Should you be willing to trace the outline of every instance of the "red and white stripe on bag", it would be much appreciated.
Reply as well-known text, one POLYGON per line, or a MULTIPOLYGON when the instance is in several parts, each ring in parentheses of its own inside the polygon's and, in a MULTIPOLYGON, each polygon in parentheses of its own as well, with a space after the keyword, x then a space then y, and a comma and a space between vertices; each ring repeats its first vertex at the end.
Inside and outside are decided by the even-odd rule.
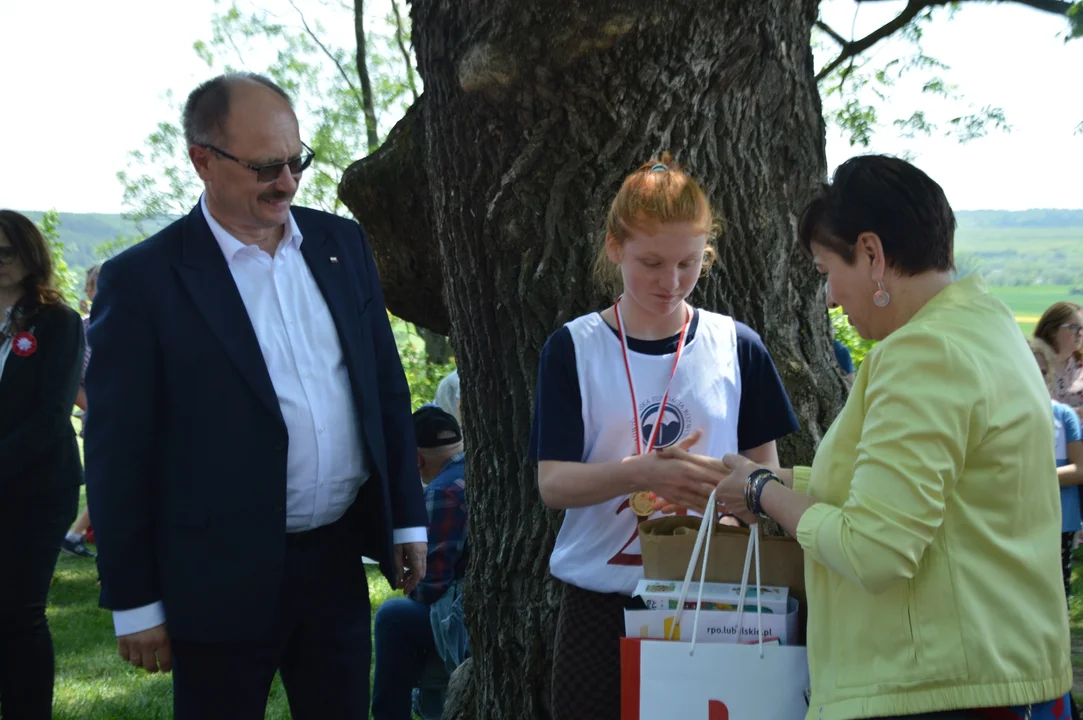
MULTIPOLYGON (((621 639, 621 667, 622 689, 621 720, 640 720, 640 650, 641 646, 640 641, 633 639, 621 639)), ((707 720, 730 720, 730 713, 728 707, 722 700, 707 698, 707 720)), ((703 717, 697 713, 689 717, 703 717)))

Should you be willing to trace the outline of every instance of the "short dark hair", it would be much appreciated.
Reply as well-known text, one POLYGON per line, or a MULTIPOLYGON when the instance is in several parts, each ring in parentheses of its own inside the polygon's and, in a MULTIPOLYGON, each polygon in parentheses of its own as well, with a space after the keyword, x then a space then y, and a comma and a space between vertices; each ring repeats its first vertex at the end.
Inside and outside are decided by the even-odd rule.
POLYGON ((258 83, 273 91, 286 101, 292 109, 292 101, 286 92, 277 84, 265 76, 250 72, 237 72, 220 75, 201 84, 189 94, 183 111, 182 122, 185 140, 189 146, 195 145, 214 144, 223 132, 229 110, 231 90, 237 83, 246 81, 258 83))
POLYGON ((954 214, 941 187, 920 169, 899 158, 883 155, 866 155, 851 158, 837 168, 830 185, 824 185, 803 212, 798 227, 798 237, 805 250, 811 253, 811 244, 815 242, 837 253, 848 263, 852 263, 858 236, 866 232, 876 233, 880 237, 888 265, 898 272, 913 276, 930 270, 947 271, 954 269, 953 247, 956 222, 954 214))

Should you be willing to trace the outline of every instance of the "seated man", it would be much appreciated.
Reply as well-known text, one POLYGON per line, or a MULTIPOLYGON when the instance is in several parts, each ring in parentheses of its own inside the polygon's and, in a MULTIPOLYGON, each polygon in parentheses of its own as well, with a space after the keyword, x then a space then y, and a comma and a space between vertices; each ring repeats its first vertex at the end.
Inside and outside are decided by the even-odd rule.
MULTIPOLYGON (((376 720, 410 720, 413 687, 417 686, 427 665, 443 665, 449 674, 466 656, 466 634, 462 623, 461 582, 467 566, 467 516, 464 475, 465 458, 459 424, 452 415, 431 404, 416 410, 413 417, 418 450, 418 462, 429 519, 427 573, 409 597, 386 600, 377 611, 374 622, 375 650, 375 672, 371 713, 376 720)), ((440 717, 443 696, 439 692, 438 707, 431 710, 422 702, 422 717, 440 717)))

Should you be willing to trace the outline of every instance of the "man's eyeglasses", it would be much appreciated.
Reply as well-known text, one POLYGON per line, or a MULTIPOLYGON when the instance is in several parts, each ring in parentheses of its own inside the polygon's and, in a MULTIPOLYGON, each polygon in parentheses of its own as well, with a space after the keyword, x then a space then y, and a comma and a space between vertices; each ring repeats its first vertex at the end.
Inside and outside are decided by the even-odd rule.
POLYGON ((270 183, 276 180, 281 174, 283 167, 288 167, 291 174, 296 177, 302 174, 311 164, 315 157, 315 152, 302 142, 302 146, 306 152, 299 156, 290 160, 262 165, 254 165, 240 159, 210 144, 203 144, 199 146, 210 150, 217 155, 231 160, 256 173, 257 182, 264 183, 270 183))
POLYGON ((1067 324, 1062 324, 1061 327, 1069 329, 1072 333, 1077 334, 1083 331, 1083 325, 1076 323, 1069 323, 1067 324))
POLYGON ((17 250, 11 246, 7 246, 3 247, 0 247, 0 265, 3 265, 13 263, 18 257, 17 250))

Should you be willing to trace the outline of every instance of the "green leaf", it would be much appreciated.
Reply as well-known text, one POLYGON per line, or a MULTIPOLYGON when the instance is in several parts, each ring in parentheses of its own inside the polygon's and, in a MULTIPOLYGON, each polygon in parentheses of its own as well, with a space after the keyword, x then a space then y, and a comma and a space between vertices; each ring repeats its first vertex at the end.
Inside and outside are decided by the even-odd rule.
POLYGON ((1083 2, 1076 2, 1067 10, 1067 16, 1069 23, 1070 31, 1066 41, 1078 38, 1083 37, 1083 2))
POLYGON ((847 317, 841 308, 834 308, 829 313, 830 320, 834 329, 836 339, 846 346, 850 351, 854 363, 855 371, 859 368, 868 352, 876 345, 876 341, 863 339, 848 321, 847 317))
POLYGON ((66 302, 73 307, 77 307, 80 285, 79 278, 69 267, 64 255, 65 247, 60 238, 59 228, 61 224, 59 213, 55 208, 43 213, 42 218, 36 225, 48 243, 53 264, 54 276, 54 287, 62 293, 66 302))

